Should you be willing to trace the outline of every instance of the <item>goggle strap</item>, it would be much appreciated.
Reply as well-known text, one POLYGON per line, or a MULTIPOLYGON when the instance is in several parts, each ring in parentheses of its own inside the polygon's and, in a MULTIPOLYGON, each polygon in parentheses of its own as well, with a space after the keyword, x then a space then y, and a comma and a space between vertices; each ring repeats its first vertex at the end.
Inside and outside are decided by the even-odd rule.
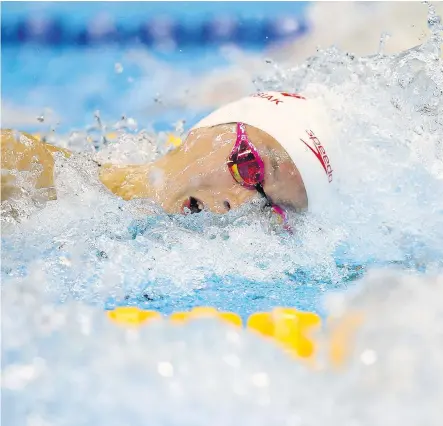
POLYGON ((268 206, 272 207, 273 205, 273 203, 269 196, 264 192, 264 189, 261 183, 257 183, 255 186, 255 188, 259 194, 263 196, 266 200, 267 201, 266 206, 268 206))

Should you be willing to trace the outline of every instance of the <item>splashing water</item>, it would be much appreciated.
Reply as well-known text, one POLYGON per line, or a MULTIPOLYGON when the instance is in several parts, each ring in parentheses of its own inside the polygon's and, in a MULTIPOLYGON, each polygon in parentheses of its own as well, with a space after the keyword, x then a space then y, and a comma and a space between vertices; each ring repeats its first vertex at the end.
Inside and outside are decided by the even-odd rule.
MULTIPOLYGON (((166 216, 158 207, 146 201, 126 202, 108 194, 97 179, 91 146, 81 131, 69 140, 55 140, 59 145, 84 151, 87 145, 90 154, 56 159, 57 198, 42 209, 35 193, 23 202, 15 200, 2 204, 2 224, 9 231, 2 236, 3 358, 2 385, 3 418, 6 424, 36 425, 149 424, 167 425, 242 424, 322 425, 327 424, 383 425, 440 425, 443 365, 438 355, 443 348, 441 296, 443 280, 428 276, 442 274, 443 260, 443 64, 439 53, 441 25, 431 6, 428 20, 432 35, 425 44, 393 56, 377 55, 361 58, 334 48, 319 53, 302 64, 283 69, 271 62, 269 72, 254 79, 259 90, 279 89, 300 91, 323 100, 339 127, 338 141, 342 154, 340 196, 329 204, 323 215, 292 218, 296 234, 291 237, 269 228, 257 205, 250 205, 222 217, 206 213, 181 217, 166 216), (350 293, 334 295, 325 308, 336 319, 356 310, 366 317, 351 352, 349 368, 338 374, 327 368, 314 372, 285 357, 278 349, 253 335, 211 322, 197 322, 183 328, 160 322, 136 331, 116 328, 103 316, 103 305, 112 306, 123 300, 167 313, 204 303, 246 314, 280 304, 320 311, 319 299, 325 291, 341 289, 372 265, 393 263, 409 270, 408 274, 382 271, 368 276, 350 293)), ((117 143, 102 140, 103 128, 95 127, 101 159, 116 162, 133 161, 138 151, 140 161, 152 160, 166 151, 164 136, 128 127, 127 121, 117 143)))
MULTIPOLYGON (((328 300, 328 309, 331 319, 336 321, 343 320, 352 313, 358 312, 365 317, 363 324, 357 331, 350 355, 350 363, 342 375, 325 383, 334 405, 334 424, 346 423, 353 419, 357 425, 415 425, 419 424, 438 425, 442 421, 441 402, 443 394, 443 384, 442 380, 443 364, 440 354, 443 349, 442 309, 440 301, 443 290, 442 276, 429 276, 425 278, 414 275, 406 275, 393 271, 378 270, 369 274, 357 288, 347 294, 335 295, 328 300)), ((327 420, 325 416, 324 421, 315 424, 324 424, 327 420)))

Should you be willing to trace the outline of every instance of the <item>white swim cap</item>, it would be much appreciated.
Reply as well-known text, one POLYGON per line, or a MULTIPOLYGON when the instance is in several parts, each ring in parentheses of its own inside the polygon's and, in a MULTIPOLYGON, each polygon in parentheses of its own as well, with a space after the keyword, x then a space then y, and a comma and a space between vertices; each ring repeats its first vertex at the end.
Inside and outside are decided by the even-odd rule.
POLYGON ((315 212, 323 211, 333 188, 337 184, 338 148, 334 141, 334 133, 331 120, 321 102, 317 100, 307 99, 301 95, 277 92, 264 92, 255 94, 226 105, 215 111, 195 125, 192 129, 236 122, 241 122, 257 128, 272 136, 286 151, 300 172, 306 191, 308 199, 308 210, 315 212))

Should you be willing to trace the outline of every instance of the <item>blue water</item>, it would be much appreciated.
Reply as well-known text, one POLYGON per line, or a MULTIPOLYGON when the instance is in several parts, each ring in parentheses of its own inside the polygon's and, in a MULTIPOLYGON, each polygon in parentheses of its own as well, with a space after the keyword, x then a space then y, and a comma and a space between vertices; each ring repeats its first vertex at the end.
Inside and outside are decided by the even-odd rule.
POLYGON ((123 25, 135 25, 149 17, 156 16, 167 16, 175 19, 197 21, 212 16, 224 14, 241 18, 258 18, 266 16, 284 16, 290 13, 297 13, 306 9, 308 2, 265 1, 252 3, 247 1, 225 2, 211 2, 205 1, 197 2, 165 2, 161 1, 145 2, 88 2, 86 6, 83 2, 6 2, 2 3, 3 19, 13 21, 41 14, 42 15, 51 17, 55 16, 60 17, 73 26, 80 26, 93 16, 103 12, 116 19, 123 25))
MULTIPOLYGON (((26 109, 39 116, 46 108, 56 111, 59 121, 57 128, 62 134, 91 124, 94 111, 99 110, 104 120, 116 121, 123 114, 133 117, 144 127, 154 124, 158 128, 170 128, 170 123, 179 119, 196 120, 209 111, 202 110, 192 115, 184 111, 170 109, 159 114, 145 112, 151 101, 163 87, 158 85, 161 66, 151 72, 139 62, 127 58, 134 49, 141 54, 148 54, 165 66, 196 77, 227 66, 229 62, 217 46, 196 44, 168 50, 147 47, 141 44, 121 46, 110 44, 93 47, 29 45, 8 45, 3 43, 1 48, 2 58, 2 103, 26 109), (122 64, 123 72, 119 75, 115 70, 115 64, 122 64), (152 79, 152 86, 146 83, 152 79)), ((130 7, 121 2, 56 3, 50 2, 2 2, 2 25, 8 26, 40 16, 57 19, 68 31, 87 26, 89 21, 103 13, 116 21, 123 32, 129 30, 148 19, 166 17, 192 26, 212 18, 227 15, 239 20, 248 19, 252 22, 267 17, 301 16, 306 8, 306 4, 302 2, 260 2, 252 4, 248 2, 193 2, 188 4, 184 2, 133 2, 130 7)), ((22 130, 41 133, 49 129, 37 122, 23 125, 22 130)), ((255 52, 263 50, 264 46, 259 43, 244 47, 244 51, 255 52)))
MULTIPOLYGON (((190 123, 209 111, 203 109, 197 113, 170 109, 154 116, 144 112, 144 107, 156 93, 155 84, 146 88, 146 81, 150 79, 149 71, 136 62, 128 60, 128 46, 107 45, 96 47, 23 45, 2 45, 2 102, 37 111, 49 108, 58 114, 57 132, 64 134, 91 124, 94 112, 99 109, 103 122, 116 121, 123 114, 137 119, 141 128, 153 125, 158 129, 167 128, 175 120, 185 117, 190 123), (116 73, 114 66, 118 63, 123 65, 123 73, 116 73), (141 93, 138 99, 134 99, 134 93, 141 93)), ((136 304, 147 309, 156 309, 166 314, 200 305, 209 305, 239 313, 245 318, 253 312, 281 305, 296 306, 301 309, 322 311, 319 301, 326 287, 335 288, 334 284, 311 279, 308 272, 291 272, 284 279, 259 282, 236 276, 207 276, 204 284, 195 289, 191 286, 184 291, 162 292, 162 279, 131 282, 131 293, 124 298, 109 298, 106 303, 107 308, 120 304, 136 304)), ((137 25, 145 19, 167 13, 168 17, 186 22, 191 25, 209 17, 225 14, 241 19, 259 19, 264 17, 302 14, 306 6, 304 3, 270 2, 255 3, 253 7, 248 2, 199 2, 185 7, 183 2, 149 2, 130 7, 117 3, 106 4, 106 13, 118 21, 119 25, 127 29, 137 25)), ((104 11, 103 3, 90 2, 86 5, 77 3, 25 3, 2 3, 3 19, 10 24, 37 16, 56 17, 70 29, 79 28, 97 14, 104 11)), ((210 47, 190 46, 170 51, 148 50, 142 45, 129 47, 148 54, 177 71, 197 77, 229 65, 229 61, 218 46, 210 47)), ((79 290, 70 290, 71 296, 83 298, 88 303, 94 302, 94 296, 85 296, 81 289, 95 282, 92 270, 91 275, 84 276, 79 290)), ((46 132, 49 126, 36 120, 34 124, 25 123, 20 129, 32 132, 46 132)), ((46 247, 47 261, 57 255, 45 241, 41 247, 46 247)), ((27 262, 20 254, 16 260, 26 276, 27 262)), ((248 46, 248 53, 257 53, 264 49, 262 45, 248 46)), ((10 266, 2 270, 4 282, 11 278, 10 266)), ((64 282, 62 270, 56 270, 54 278, 64 282)), ((161 69, 157 68, 152 75, 153 82, 161 69)), ((4 246, 8 247, 8 239, 4 239, 4 246)))
MULTIPOLYGON (((149 78, 137 64, 124 60, 127 52, 124 48, 110 47, 87 49, 65 48, 25 47, 18 50, 13 47, 2 47, 2 101, 42 112, 47 108, 57 112, 61 119, 58 128, 61 133, 67 133, 72 130, 83 128, 92 123, 94 111, 99 110, 104 121, 117 121, 123 114, 137 119, 142 128, 154 123, 169 123, 180 118, 193 119, 182 111, 169 111, 165 114, 153 116, 143 111, 156 94, 156 86, 147 88, 145 82, 149 78), (123 63, 124 71, 120 74, 115 72, 115 63, 123 63), (139 93, 139 100, 132 97, 133 93, 139 93), (140 81, 142 74, 144 79, 140 81)), ((156 52, 155 57, 178 70, 198 76, 208 72, 216 65, 221 67, 227 64, 227 60, 217 51, 189 48, 183 51, 168 53, 156 52), (193 60, 198 56, 198 61, 193 60)), ((36 119, 34 125, 27 124, 22 130, 33 132, 41 131, 44 127, 36 119)), ((152 75, 153 81, 158 75, 152 75)))
MULTIPOLYGON (((273 266, 273 253, 265 251, 267 237, 263 235, 263 247, 256 241, 257 248, 254 256, 239 249, 237 256, 237 273, 222 272, 216 275, 204 259, 194 258, 186 271, 182 266, 182 260, 176 263, 172 257, 175 252, 185 258, 187 244, 194 242, 202 247, 194 252, 197 257, 202 250, 213 250, 215 246, 209 246, 211 238, 219 242, 219 246, 210 257, 220 255, 219 264, 229 263, 224 252, 233 248, 231 243, 224 248, 223 234, 212 236, 196 231, 196 235, 178 236, 178 244, 161 243, 165 258, 157 260, 159 247, 156 235, 155 220, 149 220, 154 226, 152 233, 146 232, 147 240, 138 238, 142 233, 134 233, 134 224, 125 231, 124 218, 113 217, 112 208, 107 208, 103 212, 97 211, 85 216, 83 211, 78 218, 69 219, 66 214, 61 225, 51 230, 47 223, 42 223, 43 232, 36 229, 28 233, 20 232, 2 237, 2 283, 6 288, 21 279, 33 279, 36 267, 44 273, 46 290, 55 303, 81 299, 85 304, 112 309, 118 306, 135 305, 147 310, 157 310, 166 315, 176 311, 186 311, 197 306, 212 306, 224 311, 237 312, 245 321, 253 312, 268 311, 277 306, 289 306, 306 311, 312 311, 324 315, 322 300, 326 292, 342 291, 355 280, 363 276, 368 266, 375 265, 376 261, 368 261, 365 266, 336 258, 310 268, 295 264, 284 264, 285 271, 281 271, 273 277, 268 273, 273 266), (104 273, 106 267, 115 265, 115 274, 122 274, 115 288, 107 282, 104 273), (249 268, 251 264, 263 272, 263 279, 249 279, 243 268, 249 268), (157 269, 162 262, 168 264, 169 276, 161 277, 157 269), (104 284, 106 290, 97 292, 104 284), (103 214, 111 217, 110 223, 103 214), (68 265, 61 259, 69 259, 68 265), (66 240, 68 245, 59 245, 66 240)), ((280 241, 284 253, 286 236, 280 241)), ((245 241, 246 246, 253 243, 249 236, 245 241)), ((275 255, 276 262, 281 262, 280 253, 275 255)), ((164 236, 159 239, 168 238, 168 231, 164 230, 164 236)), ((236 230, 230 230, 234 238, 236 230)), ((289 246, 286 250, 298 250, 289 246)), ((230 264, 224 267, 228 272, 230 264)))
MULTIPOLYGON (((270 310, 273 306, 286 305, 323 313, 322 298, 327 291, 343 290, 351 283, 362 276, 368 267, 392 263, 416 270, 426 270, 426 264, 417 266, 414 260, 417 256, 426 256, 428 263, 433 259, 425 244, 410 239, 407 250, 399 250, 394 243, 394 254, 377 253, 378 247, 364 255, 366 244, 360 242, 346 250, 348 242, 340 243, 325 251, 325 257, 318 255, 317 263, 324 264, 316 270, 295 260, 284 259, 284 253, 278 256, 284 271, 272 278, 273 252, 267 253, 261 266, 256 253, 252 253, 254 268, 263 268, 263 279, 252 279, 241 270, 249 267, 251 253, 243 254, 240 248, 236 257, 236 273, 216 273, 193 256, 187 272, 181 278, 179 270, 187 263, 185 259, 187 247, 182 240, 178 246, 183 254, 181 266, 171 261, 171 271, 177 270, 176 275, 160 278, 154 273, 139 273, 136 263, 131 274, 130 260, 131 256, 139 256, 142 263, 148 262, 143 255, 151 252, 150 244, 138 245, 137 240, 132 242, 127 227, 110 223, 126 236, 122 244, 133 255, 128 257, 128 264, 119 260, 124 278, 118 284, 124 291, 117 296, 97 297, 92 289, 103 279, 100 274, 108 264, 113 264, 114 258, 96 256, 96 249, 85 248, 81 255, 89 262, 82 272, 76 270, 71 279, 57 262, 60 254, 51 241, 65 232, 66 224, 53 231, 51 238, 37 238, 34 244, 37 250, 28 251, 29 238, 3 239, 3 246, 11 248, 1 275, 5 283, 15 276, 10 264, 26 275, 30 258, 46 260, 54 267, 49 272, 52 283, 67 283, 57 297, 61 300, 71 297, 82 298, 89 303, 105 304, 107 308, 120 304, 134 303, 148 309, 157 309, 166 314, 176 310, 184 310, 203 304, 237 312, 244 317, 258 310, 270 310), (187 285, 175 286, 175 280, 183 281, 187 285)), ((162 72, 161 64, 150 70, 143 55, 149 53, 156 60, 177 72, 177 76, 191 75, 197 79, 228 66, 229 62, 221 49, 194 46, 170 51, 149 50, 140 45, 132 48, 141 57, 140 61, 131 57, 127 47, 111 45, 96 47, 66 47, 27 45, 23 46, 2 46, 2 103, 41 112, 46 108, 52 109, 59 116, 56 129, 62 136, 73 130, 83 129, 93 122, 93 113, 99 109, 103 123, 116 122, 122 114, 135 118, 141 129, 153 125, 155 129, 169 129, 176 119, 186 119, 191 124, 208 111, 204 108, 189 111, 165 107, 159 114, 146 111, 158 89, 156 85, 162 72), (122 72, 116 72, 116 64, 122 64, 122 72)), ((175 19, 201 20, 211 13, 231 12, 238 16, 279 15, 289 12, 303 13, 305 5, 258 3, 252 10, 247 3, 199 3, 199 8, 186 10, 183 16, 178 13, 179 4, 141 3, 136 12, 119 4, 111 4, 106 10, 126 26, 141 18, 143 9, 157 15, 167 9, 175 19)), ((70 25, 79 25, 102 8, 102 4, 90 3, 86 6, 72 3, 66 4, 27 3, 19 7, 13 3, 3 4, 3 18, 12 22, 38 12, 60 17, 70 25)), ((87 214, 83 219, 72 218, 72 226, 78 233, 70 238, 81 242, 88 228, 82 230, 83 223, 91 220, 92 227, 105 227, 110 224, 87 214)), ((23 124, 19 129, 34 132, 48 132, 49 124, 36 122, 23 124)), ((304 253, 303 242, 287 249, 304 253)), ((250 48, 248 52, 259 53, 264 48, 258 45, 250 48)), ((94 231, 89 240, 100 239, 105 235, 94 231)), ((173 91, 182 83, 178 81, 173 87, 169 81, 167 89, 173 91)), ((206 237, 199 241, 204 251, 206 237)))
MULTIPOLYGON (((442 62, 436 56, 436 43, 390 56, 363 58, 333 49, 319 52, 302 64, 289 63, 257 82, 258 89, 297 88, 321 99, 341 126, 339 142, 342 149, 344 180, 339 203, 327 203, 324 214, 293 217, 294 236, 270 229, 268 220, 251 205, 225 215, 156 216, 141 217, 136 206, 107 193, 95 179, 96 168, 83 158, 72 157, 58 166, 58 199, 42 209, 26 196, 18 202, 2 203, 2 420, 6 425, 106 426, 200 426, 341 425, 378 426, 440 426, 443 395, 442 331, 443 265, 443 185, 442 62), (330 370, 328 339, 341 326, 325 320, 315 371, 283 353, 279 346, 250 332, 205 319, 179 326, 164 320, 134 329, 114 325, 103 311, 119 305, 134 305, 168 314, 204 304, 240 314, 244 320, 252 313, 283 305, 314 312, 347 325, 357 312, 365 319, 350 347, 349 364, 338 373, 330 370)), ((185 73, 200 78, 229 64, 222 51, 195 47, 173 52, 148 51, 141 47, 137 53, 149 53, 166 65, 150 67, 145 55, 132 62, 125 48, 113 46, 92 49, 2 46, 2 105, 32 113, 18 128, 46 133, 53 124, 37 122, 36 116, 49 106, 58 116, 56 142, 73 129, 85 129, 97 108, 106 123, 117 121, 122 113, 136 118, 141 127, 187 118, 191 122, 207 107, 156 110, 148 107, 159 88, 175 91, 185 73), (168 64, 179 71, 162 80, 168 64), (123 64, 123 73, 115 73, 115 63, 123 64)), ((183 3, 140 3, 135 10, 122 3, 107 3, 105 9, 125 25, 136 24, 148 10, 195 19, 232 8, 240 15, 287 13, 301 3, 199 3, 183 9, 183 3)), ((106 3, 3 3, 11 22, 36 13, 57 13, 71 26, 80 26, 106 3)), ((142 155, 135 133, 103 148, 142 155)), ((161 147, 162 139, 155 133, 154 140, 161 147)), ((430 13, 429 24, 438 22, 430 13)))

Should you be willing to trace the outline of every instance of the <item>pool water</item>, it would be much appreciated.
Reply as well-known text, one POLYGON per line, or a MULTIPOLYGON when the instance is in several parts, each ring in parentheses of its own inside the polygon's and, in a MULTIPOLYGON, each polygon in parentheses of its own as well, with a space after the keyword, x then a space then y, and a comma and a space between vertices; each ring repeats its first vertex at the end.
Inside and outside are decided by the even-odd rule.
MULTIPOLYGON (((306 3, 266 2, 258 3, 252 11, 248 2, 223 3, 219 2, 199 2, 197 9, 179 2, 133 2, 130 8, 120 3, 89 2, 87 7, 75 2, 59 5, 50 2, 2 3, 3 20, 2 31, 8 43, 2 43, 2 93, 3 123, 15 122, 15 116, 20 115, 19 124, 26 130, 37 132, 49 131, 49 121, 63 134, 90 124, 95 110, 100 110, 104 119, 115 122, 123 114, 135 118, 143 128, 151 124, 169 129, 173 122, 183 117, 183 107, 174 105, 175 95, 182 96, 199 82, 203 76, 222 70, 233 61, 236 51, 240 49, 243 55, 263 51, 266 46, 266 34, 259 34, 248 43, 240 43, 243 34, 254 33, 255 26, 260 27, 266 18, 276 25, 283 19, 290 18, 305 25, 306 3), (118 28, 118 34, 128 34, 145 23, 149 26, 160 25, 162 18, 173 25, 186 24, 189 32, 196 31, 206 23, 210 28, 222 25, 217 20, 229 19, 240 28, 232 40, 209 44, 211 34, 180 43, 180 37, 173 37, 172 43, 144 43, 140 36, 130 43, 92 42, 84 46, 69 42, 16 44, 21 35, 17 27, 20 22, 37 23, 39 18, 52 19, 62 27, 67 36, 100 27, 104 18, 118 28), (40 123, 34 118, 46 114, 46 123, 40 123), (171 92, 171 80, 178 83, 171 92), (162 103, 153 102, 161 94, 162 103), (19 34, 15 38, 10 33, 19 34), (52 111, 52 121, 48 110, 52 111)), ((195 105, 186 112, 188 120, 208 112, 208 108, 200 109, 202 105, 195 105)), ((36 38, 45 38, 36 30, 36 38)))
MULTIPOLYGON (((429 22, 433 35, 423 45, 391 56, 380 54, 364 58, 333 48, 320 52, 303 63, 281 69, 276 63, 267 64, 251 84, 258 90, 291 89, 322 100, 338 125, 344 178, 337 198, 326 201, 324 214, 292 217, 293 237, 271 227, 256 205, 248 205, 221 217, 207 213, 183 217, 167 216, 154 206, 155 214, 147 218, 139 213, 140 202, 127 203, 107 193, 97 180, 92 163, 82 156, 56 161, 58 199, 43 208, 31 197, 2 204, 2 358, 2 413, 5 424, 48 425, 208 425, 272 425, 393 425, 441 425, 443 327, 442 323, 443 267, 443 65, 439 52, 441 26, 430 8, 429 22), (178 328, 165 321, 137 329, 118 328, 104 316, 104 309, 129 304, 166 313, 204 305, 235 312, 245 318, 253 312, 286 306, 317 312, 325 318, 342 318, 357 311, 366 318, 353 344, 348 367, 339 373, 327 367, 325 348, 320 345, 317 369, 288 358, 279 348, 244 330, 230 328, 215 321, 196 321, 178 328)), ((70 128, 61 126, 53 136, 55 143, 74 148, 89 146, 94 156, 105 152, 118 163, 133 155, 148 161, 165 151, 165 134, 143 123, 104 147, 98 139, 96 153, 86 138, 87 117, 99 101, 85 102, 95 84, 101 93, 112 92, 116 102, 104 109, 103 122, 118 122, 125 99, 116 88, 115 61, 130 69, 117 50, 99 55, 109 69, 108 79, 101 80, 90 70, 65 71, 76 81, 60 99, 54 98, 55 112, 72 119, 83 132, 76 138, 69 137, 70 128)), ((45 96, 44 84, 34 84, 29 103, 45 96)), ((192 118, 188 110, 177 110, 167 119, 192 118)), ((128 117, 144 105, 136 102, 128 103, 128 117)), ((14 66, 20 68, 30 55, 25 50, 14 66)), ((65 55, 75 61, 75 52, 66 51, 56 60, 63 64, 65 55)), ((327 342, 330 325, 319 335, 319 342, 327 342)), ((56 57, 61 53, 42 52, 41 58, 56 57)), ((84 63, 96 52, 81 53, 84 63)), ((199 71, 210 70, 212 58, 199 71)), ((29 96, 25 88, 16 89, 23 96, 29 96)))

